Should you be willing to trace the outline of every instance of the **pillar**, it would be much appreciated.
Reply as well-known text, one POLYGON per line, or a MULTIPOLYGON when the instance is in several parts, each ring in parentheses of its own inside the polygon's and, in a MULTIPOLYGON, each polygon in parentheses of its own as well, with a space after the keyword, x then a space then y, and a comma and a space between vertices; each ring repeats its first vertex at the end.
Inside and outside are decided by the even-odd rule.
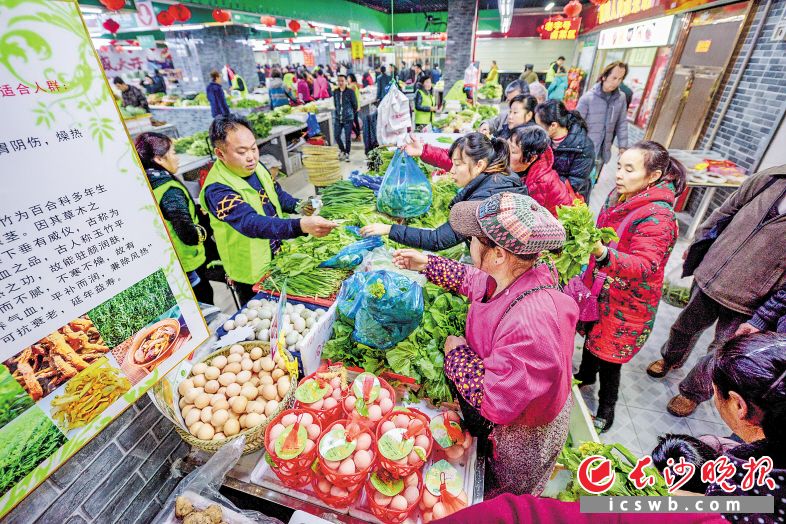
POLYGON ((174 67, 182 70, 184 78, 182 83, 184 91, 204 91, 210 80, 210 71, 215 70, 219 71, 228 64, 235 72, 243 77, 250 89, 258 84, 255 59, 253 49, 248 42, 249 29, 241 26, 212 26, 197 30, 181 32, 177 31, 167 33, 167 44, 171 47, 174 67))
POLYGON ((477 0, 448 0, 448 14, 447 35, 445 68, 443 75, 445 82, 445 93, 449 90, 457 80, 463 79, 464 71, 472 59, 474 54, 475 34, 477 23, 477 0))

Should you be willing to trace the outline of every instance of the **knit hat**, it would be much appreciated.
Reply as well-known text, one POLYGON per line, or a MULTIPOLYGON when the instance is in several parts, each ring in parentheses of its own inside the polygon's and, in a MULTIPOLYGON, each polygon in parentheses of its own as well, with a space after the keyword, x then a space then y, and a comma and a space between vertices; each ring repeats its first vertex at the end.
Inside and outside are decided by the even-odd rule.
POLYGON ((511 193, 498 193, 481 202, 477 201, 462 202, 455 204, 451 210, 449 222, 454 231, 466 237, 486 237, 500 247, 516 255, 534 254, 543 251, 561 248, 566 240, 565 230, 555 217, 546 209, 529 196, 511 193))

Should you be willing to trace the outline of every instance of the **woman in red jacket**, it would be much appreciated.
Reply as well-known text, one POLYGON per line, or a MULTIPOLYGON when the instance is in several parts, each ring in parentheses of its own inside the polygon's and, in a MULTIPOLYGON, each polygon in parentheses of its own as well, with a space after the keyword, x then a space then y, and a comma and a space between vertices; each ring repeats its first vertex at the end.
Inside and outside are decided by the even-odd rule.
POLYGON ((530 196, 556 216, 556 207, 562 205, 571 206, 576 198, 583 200, 570 186, 568 181, 562 181, 557 173, 552 167, 554 158, 550 145, 551 141, 546 131, 538 126, 521 126, 514 128, 508 141, 511 155, 510 161, 511 169, 520 176, 527 188, 530 196))
POLYGON ((593 384, 598 373, 600 377, 599 405, 595 421, 596 428, 602 432, 610 428, 613 423, 622 365, 630 360, 642 347, 651 333, 662 292, 665 267, 678 235, 678 227, 673 207, 676 197, 684 191, 686 171, 680 162, 670 157, 668 151, 658 143, 649 141, 636 144, 620 156, 616 174, 616 188, 611 192, 597 221, 597 227, 614 227, 620 239, 616 245, 606 246, 598 242, 593 251, 588 270, 594 275, 605 274, 606 278, 599 298, 600 320, 587 327, 581 366, 575 377, 585 385, 593 384))

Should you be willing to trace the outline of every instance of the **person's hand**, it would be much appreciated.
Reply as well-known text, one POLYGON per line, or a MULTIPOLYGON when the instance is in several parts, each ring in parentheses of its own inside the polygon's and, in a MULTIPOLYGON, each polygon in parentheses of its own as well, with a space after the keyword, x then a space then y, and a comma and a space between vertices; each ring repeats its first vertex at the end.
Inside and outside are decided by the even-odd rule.
POLYGON ((431 107, 430 110, 432 112, 437 112, 437 108, 435 107, 431 107))
POLYGON ((599 258, 603 256, 607 249, 599 239, 595 244, 592 250, 591 254, 597 258, 599 258))
POLYGON ((428 257, 425 253, 412 249, 402 249, 394 252, 393 257, 393 262, 397 267, 414 271, 421 271, 425 269, 428 263, 428 257))
POLYGON ((488 137, 492 136, 491 135, 490 127, 488 123, 484 121, 478 129, 478 131, 488 137))
POLYGON ((755 327, 749 323, 745 322, 739 326, 734 335, 734 337, 751 334, 759 333, 761 330, 755 327))
POLYGON ((300 227, 304 233, 317 237, 323 237, 329 234, 334 228, 338 227, 339 224, 319 216, 308 216, 300 219, 300 227))
POLYGON ((452 351, 458 347, 462 346, 467 345, 467 340, 463 337, 459 337, 450 335, 452 336, 448 336, 445 342, 444 349, 445 355, 447 355, 452 351))
POLYGON ((310 197, 302 200, 298 203, 297 207, 302 215, 309 216, 313 215, 315 210, 312 203, 310 197))
POLYGON ((374 224, 370 224, 361 228, 360 232, 363 237, 376 236, 385 236, 389 235, 391 230, 391 226, 384 224, 376 223, 374 224))
POLYGON ((422 142, 413 134, 415 133, 410 133, 409 140, 401 149, 411 157, 419 157, 423 154, 424 146, 422 142))

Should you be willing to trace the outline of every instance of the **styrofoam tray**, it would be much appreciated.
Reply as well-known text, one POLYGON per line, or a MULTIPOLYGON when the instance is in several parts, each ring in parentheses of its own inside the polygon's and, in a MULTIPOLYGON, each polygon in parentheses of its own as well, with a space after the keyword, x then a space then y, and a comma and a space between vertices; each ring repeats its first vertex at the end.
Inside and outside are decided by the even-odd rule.
MULTIPOLYGON (((381 522, 370 513, 366 499, 365 487, 356 503, 348 508, 342 509, 337 509, 330 506, 317 497, 310 485, 300 489, 294 489, 283 486, 264 459, 262 458, 249 476, 250 482, 289 496, 307 501, 312 504, 326 508, 335 513, 344 514, 372 522, 381 522)), ((477 461, 477 440, 475 439, 467 454, 463 469, 460 464, 454 464, 464 478, 464 489, 469 499, 470 505, 480 502, 480 500, 474 500, 474 490, 477 461)), ((432 419, 443 411, 430 406, 424 400, 416 403, 397 404, 418 409, 432 419)), ((405 522, 422 523, 418 509, 413 513, 417 517, 416 521, 410 518, 405 522)), ((434 462, 434 452, 423 468, 424 473, 434 462)))

